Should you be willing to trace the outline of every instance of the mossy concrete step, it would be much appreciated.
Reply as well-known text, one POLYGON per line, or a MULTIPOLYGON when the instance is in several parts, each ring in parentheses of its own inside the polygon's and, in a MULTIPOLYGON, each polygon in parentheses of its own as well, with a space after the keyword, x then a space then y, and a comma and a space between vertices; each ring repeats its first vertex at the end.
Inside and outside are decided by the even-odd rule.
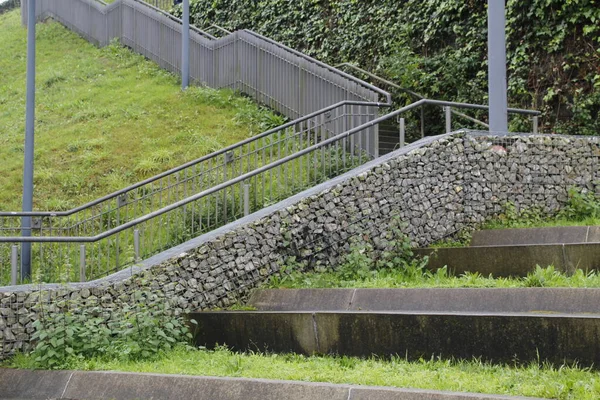
POLYGON ((374 311, 445 312, 495 313, 567 313, 600 314, 600 289, 590 288, 423 288, 397 289, 359 289, 270 289, 254 291, 246 304, 260 311, 374 311))
POLYGON ((533 288, 527 289, 333 289, 263 291, 253 295, 249 303, 260 309, 278 311, 226 311, 191 313, 190 317, 199 323, 194 337, 196 344, 211 348, 218 344, 225 344, 234 349, 300 353, 304 354, 329 353, 352 356, 382 356, 399 355, 410 359, 427 358, 434 356, 465 358, 480 357, 485 360, 500 362, 545 360, 557 364, 565 362, 578 362, 582 365, 600 365, 600 289, 555 289, 533 288))
POLYGON ((600 270, 600 243, 576 243, 574 244, 548 244, 526 245, 486 246, 446 248, 431 248, 415 249, 414 253, 418 256, 429 256, 429 262, 426 267, 434 271, 445 266, 451 271, 457 274, 468 272, 478 272, 486 276, 491 274, 496 277, 519 276, 525 276, 538 265, 544 267, 552 265, 560 272, 571 273, 577 269, 590 270, 600 270))
POLYGON ((600 243, 600 226, 559 226, 557 227, 531 228, 505 229, 494 229, 477 231, 473 233, 470 246, 496 246, 519 245, 558 244, 595 243, 600 243))
POLYGON ((365 357, 375 356, 388 357, 394 355, 414 359, 437 357, 468 359, 476 357, 493 362, 519 362, 546 361, 559 365, 576 362, 583 366, 600 365, 600 315, 577 314, 507 313, 479 313, 377 312, 344 311, 302 312, 224 311, 196 313, 189 314, 199 324, 194 336, 195 345, 213 348, 218 344, 225 345, 235 350, 254 350, 286 353, 291 352, 310 355, 315 354, 334 354, 365 357))

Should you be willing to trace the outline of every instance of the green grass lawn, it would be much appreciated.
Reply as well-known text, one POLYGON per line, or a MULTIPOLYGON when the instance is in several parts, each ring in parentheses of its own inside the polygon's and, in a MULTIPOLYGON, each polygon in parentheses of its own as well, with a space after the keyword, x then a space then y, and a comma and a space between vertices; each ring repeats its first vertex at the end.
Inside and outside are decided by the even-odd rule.
MULTIPOLYGON (((219 91, 203 88, 193 88, 181 93, 179 79, 151 62, 116 44, 100 50, 54 21, 37 25, 36 135, 35 139, 34 210, 59 210, 73 207, 243 139, 280 123, 282 119, 230 91, 219 91)), ((26 31, 20 24, 19 9, 0 15, 0 157, 3 172, 0 176, 0 210, 19 210, 21 204, 25 109, 26 31)))
MULTIPOLYGON (((408 361, 398 356, 385 360, 375 358, 365 359, 348 357, 315 356, 309 357, 293 354, 266 354, 256 353, 238 354, 225 349, 212 351, 177 348, 154 360, 141 362, 112 360, 93 360, 73 361, 69 368, 88 370, 108 370, 173 374, 259 378, 385 386, 526 396, 556 399, 591 400, 600 398, 600 375, 598 371, 570 366, 557 367, 535 363, 523 366, 509 365, 495 365, 478 361, 427 360, 408 361)), ((11 367, 28 368, 34 366, 30 357, 19 355, 12 362, 11 367)))

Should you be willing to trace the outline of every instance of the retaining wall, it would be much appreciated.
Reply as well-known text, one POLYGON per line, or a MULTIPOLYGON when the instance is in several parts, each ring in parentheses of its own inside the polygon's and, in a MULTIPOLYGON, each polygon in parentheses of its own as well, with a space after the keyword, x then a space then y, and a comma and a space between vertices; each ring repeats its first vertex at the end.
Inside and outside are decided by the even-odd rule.
POLYGON ((567 137, 550 135, 490 136, 473 132, 430 137, 380 158, 266 209, 154 257, 135 267, 100 280, 83 284, 23 286, 0 288, 0 354, 6 354, 28 346, 34 320, 55 312, 65 312, 70 303, 57 300, 78 299, 78 307, 100 305, 107 311, 106 318, 111 319, 110 310, 133 301, 132 292, 146 287, 164 294, 164 300, 174 313, 228 306, 279 270, 291 256, 313 265, 334 266, 348 250, 353 237, 372 243, 377 250, 385 250, 392 229, 390 222, 394 216, 407 223, 403 229, 415 245, 423 246, 449 236, 465 228, 474 227, 492 215, 501 211, 507 202, 513 202, 518 208, 538 206, 550 211, 559 209, 567 200, 568 189, 574 187, 600 194, 598 165, 600 150, 599 137, 567 137))

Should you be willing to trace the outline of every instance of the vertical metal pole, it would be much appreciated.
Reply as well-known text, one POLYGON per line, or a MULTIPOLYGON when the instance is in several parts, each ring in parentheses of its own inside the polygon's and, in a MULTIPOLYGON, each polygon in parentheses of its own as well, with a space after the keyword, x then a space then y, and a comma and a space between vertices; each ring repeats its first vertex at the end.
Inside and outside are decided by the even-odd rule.
MULTIPOLYGON (((33 203, 33 175, 34 153, 35 99, 35 50, 36 0, 28 0, 28 18, 27 25, 28 29, 27 46, 27 76, 26 99, 26 124, 24 158, 23 188, 22 211, 27 212, 32 211, 33 203)), ((21 254, 21 280, 25 280, 31 277, 31 243, 22 243, 21 254)), ((31 217, 22 217, 21 221, 22 227, 21 235, 25 237, 31 236, 31 217)))
POLYGON ((86 282, 86 251, 85 244, 81 244, 80 247, 80 282, 86 282))
POLYGON ((138 262, 140 259, 140 236, 139 229, 135 229, 134 232, 134 248, 135 258, 135 262, 138 262))
POLYGON ((452 132, 452 120, 451 107, 447 106, 448 107, 444 107, 445 115, 445 121, 446 129, 446 133, 448 133, 452 132))
POLYGON ((506 55, 506 33, 505 0, 488 0, 488 69, 489 91, 489 118, 490 132, 508 132, 507 96, 506 55))
POLYGON ((405 120, 404 118, 400 118, 399 121, 399 143, 400 147, 404 147, 405 145, 405 120))
POLYGON ((17 285, 18 277, 18 246, 16 245, 12 245, 11 250, 11 285, 17 285))
POLYGON ((536 134, 538 133, 539 127, 539 117, 537 116, 533 116, 533 133, 536 134))
POLYGON ((182 37, 182 90, 184 90, 188 87, 189 83, 189 30, 189 0, 183 0, 182 37))
POLYGON ((249 193, 250 185, 246 183, 243 185, 243 189, 244 209, 244 216, 246 216, 250 214, 250 210, 249 197, 250 199, 249 193))
POLYGON ((423 104, 420 108, 420 121, 421 127, 420 125, 421 134, 421 138, 424 138, 425 134, 425 130, 424 123, 425 123, 424 118, 424 108, 423 104))

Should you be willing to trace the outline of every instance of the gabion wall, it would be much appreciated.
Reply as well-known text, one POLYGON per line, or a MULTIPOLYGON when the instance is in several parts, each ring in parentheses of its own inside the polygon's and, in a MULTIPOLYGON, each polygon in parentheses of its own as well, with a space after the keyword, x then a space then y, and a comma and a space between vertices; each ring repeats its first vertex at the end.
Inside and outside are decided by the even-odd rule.
POLYGON ((508 202, 513 202, 517 208, 540 207, 553 212, 567 201, 568 190, 574 187, 600 195, 598 164, 600 153, 599 137, 567 137, 551 135, 492 136, 474 133, 460 133, 430 139, 388 155, 339 178, 299 195, 300 200, 291 205, 278 207, 269 215, 256 217, 252 222, 232 225, 228 231, 216 237, 198 238, 194 248, 157 265, 150 266, 134 276, 121 279, 108 278, 90 283, 60 287, 45 285, 0 289, 0 355, 28 348, 34 320, 69 310, 75 298, 77 307, 103 307, 107 321, 111 318, 110 310, 134 301, 133 292, 141 288, 160 292, 166 306, 176 314, 230 305, 273 274, 291 257, 313 266, 320 265, 333 267, 348 250, 352 238, 371 242, 375 249, 384 250, 387 242, 380 239, 390 232, 390 222, 395 216, 405 222, 403 230, 416 245, 422 246, 450 236, 465 228, 473 228, 494 214, 500 213, 508 202))

